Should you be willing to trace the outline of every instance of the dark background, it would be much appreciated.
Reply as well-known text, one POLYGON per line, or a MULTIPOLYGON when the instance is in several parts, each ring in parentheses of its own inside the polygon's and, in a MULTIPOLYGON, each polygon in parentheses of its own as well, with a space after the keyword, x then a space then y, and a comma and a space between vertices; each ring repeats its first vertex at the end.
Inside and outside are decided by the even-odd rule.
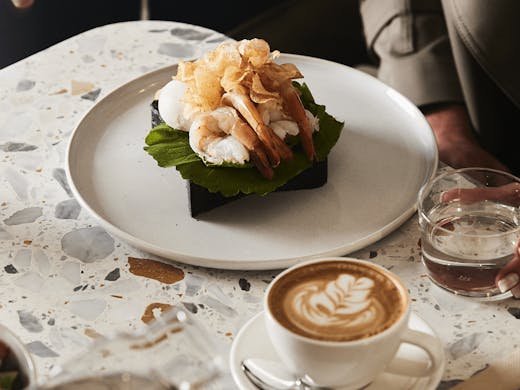
MULTIPOLYGON (((213 1, 197 1, 149 0, 150 19, 177 21, 203 26, 226 34, 236 39, 259 37, 266 39, 272 48, 285 52, 315 56, 351 65, 368 62, 358 7, 358 0, 272 0, 236 2, 227 0, 213 1)), ((140 0, 38 0, 28 9, 16 9, 9 0, 0 0, 0 69, 63 40, 95 27, 122 21, 138 20, 140 16, 140 0)))

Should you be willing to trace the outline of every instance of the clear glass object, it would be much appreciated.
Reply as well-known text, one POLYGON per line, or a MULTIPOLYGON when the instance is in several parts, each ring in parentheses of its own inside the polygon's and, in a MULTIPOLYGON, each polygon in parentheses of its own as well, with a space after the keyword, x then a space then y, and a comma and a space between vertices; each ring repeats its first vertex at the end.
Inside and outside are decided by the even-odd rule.
POLYGON ((180 308, 173 307, 143 330, 133 333, 118 333, 113 336, 101 338, 95 342, 88 352, 62 365, 60 372, 37 389, 44 390, 63 390, 72 388, 78 390, 104 389, 125 390, 143 389, 158 390, 180 390, 197 389, 204 390, 223 389, 229 379, 223 357, 217 353, 214 344, 206 332, 187 312, 180 308))
POLYGON ((508 173, 484 168, 466 168, 443 173, 424 186, 419 193, 418 209, 421 238, 422 260, 432 281, 448 291, 465 296, 491 300, 509 297, 510 293, 501 294, 495 283, 495 278, 500 269, 513 257, 513 252, 520 235, 520 179, 508 173))

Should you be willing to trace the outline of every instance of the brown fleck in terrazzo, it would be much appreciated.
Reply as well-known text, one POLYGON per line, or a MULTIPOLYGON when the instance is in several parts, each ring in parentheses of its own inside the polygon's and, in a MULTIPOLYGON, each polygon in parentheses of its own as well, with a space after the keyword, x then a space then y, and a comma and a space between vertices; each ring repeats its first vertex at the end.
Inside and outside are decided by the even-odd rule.
POLYGON ((163 334, 156 339, 155 340, 147 341, 141 344, 134 344, 129 347, 134 350, 138 350, 150 348, 158 344, 167 338, 167 334, 163 334))
POLYGON ((130 267, 129 270, 132 274, 156 280, 162 283, 171 284, 175 283, 184 279, 184 271, 181 269, 158 261, 147 259, 128 257, 128 262, 130 267))
POLYGON ((172 305, 163 303, 156 302, 150 304, 146 307, 145 311, 141 318, 142 321, 147 324, 148 324, 156 319, 155 318, 153 312, 154 309, 158 309, 163 313, 172 308, 172 305))
POLYGON ((57 95, 66 93, 69 91, 66 89, 61 89, 59 90, 49 94, 50 95, 57 95))
POLYGON ((102 335, 98 333, 98 332, 91 328, 87 328, 84 330, 84 334, 89 337, 93 339, 95 339, 101 337, 102 337, 102 335))
POLYGON ((94 89, 94 84, 89 82, 85 82, 73 80, 71 82, 71 94, 74 95, 81 95, 89 92, 94 89))

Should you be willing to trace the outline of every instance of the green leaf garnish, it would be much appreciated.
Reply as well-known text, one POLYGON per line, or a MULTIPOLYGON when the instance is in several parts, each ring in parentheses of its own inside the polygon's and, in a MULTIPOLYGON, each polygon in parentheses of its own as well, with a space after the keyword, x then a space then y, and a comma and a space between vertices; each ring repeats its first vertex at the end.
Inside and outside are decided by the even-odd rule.
MULTIPOLYGON (((201 186, 212 192, 218 192, 227 197, 235 196, 239 193, 265 195, 273 191, 312 166, 301 149, 298 138, 291 140, 290 145, 293 151, 294 157, 291 161, 284 161, 274 169, 274 176, 272 180, 265 179, 251 163, 240 165, 229 163, 218 166, 204 163, 200 157, 192 150, 189 144, 189 136, 187 132, 174 129, 163 123, 151 130, 145 140, 147 145, 144 149, 154 158, 160 167, 170 167, 175 166, 183 178, 201 186)), ((310 91, 305 83, 301 85, 294 81, 293 85, 300 90, 303 106, 319 118, 320 128, 318 132, 312 133, 318 162, 325 160, 330 151, 340 137, 343 124, 327 113, 323 105, 316 104, 310 91)))
POLYGON ((18 375, 18 371, 2 371, 4 372, 0 372, 0 390, 11 390, 18 375))
POLYGON ((150 131, 145 140, 147 146, 143 148, 155 159, 160 167, 168 167, 177 166, 193 162, 200 161, 200 157, 192 150, 189 144, 189 137, 188 132, 174 129, 163 123, 162 123, 150 131))

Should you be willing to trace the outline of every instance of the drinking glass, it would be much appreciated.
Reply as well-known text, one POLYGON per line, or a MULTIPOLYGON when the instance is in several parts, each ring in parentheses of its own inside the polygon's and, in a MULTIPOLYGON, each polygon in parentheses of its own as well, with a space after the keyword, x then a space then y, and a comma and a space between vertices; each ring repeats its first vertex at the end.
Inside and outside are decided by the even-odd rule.
POLYGON ((205 331, 186 311, 178 307, 173 307, 143 330, 131 333, 117 333, 109 337, 103 337, 92 346, 88 352, 62 365, 60 373, 38 388, 42 390, 89 389, 103 389, 126 390, 142 389, 159 390, 173 390, 194 389, 207 390, 224 388, 222 384, 228 380, 223 357, 218 354, 215 347, 205 331))
POLYGON ((510 293, 501 294, 495 283, 495 278, 500 269, 513 258, 513 252, 520 235, 520 179, 508 173, 484 168, 466 168, 443 173, 421 188, 418 200, 418 207, 423 263, 431 280, 439 286, 456 294, 488 300, 493 300, 509 297, 510 293))

